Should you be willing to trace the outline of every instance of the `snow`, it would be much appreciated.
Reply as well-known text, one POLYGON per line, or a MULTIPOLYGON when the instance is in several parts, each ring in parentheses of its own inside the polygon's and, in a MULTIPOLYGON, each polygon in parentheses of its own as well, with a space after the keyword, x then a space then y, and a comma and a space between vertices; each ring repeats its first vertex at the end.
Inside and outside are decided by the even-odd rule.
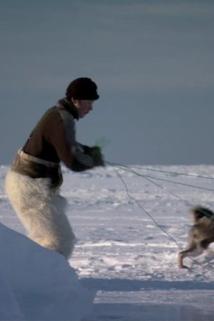
POLYGON ((20 234, 0 224, 0 241, 1 245, 0 250, 1 263, 0 267, 1 285, 1 291, 0 293, 1 301, 0 320, 14 320, 18 321, 31 320, 65 320, 69 320, 71 315, 73 320, 79 320, 82 315, 82 305, 87 312, 90 302, 93 298, 91 293, 85 289, 80 285, 75 273, 63 257, 41 247, 20 234))
POLYGON ((208 252, 193 260, 187 258, 185 262, 190 268, 182 270, 177 267, 177 254, 179 249, 185 247, 188 230, 191 223, 189 209, 193 206, 200 204, 214 209, 214 166, 179 166, 111 166, 81 173, 72 173, 63 167, 64 179, 62 193, 69 201, 68 216, 78 239, 73 255, 68 263, 59 255, 43 248, 28 240, 22 227, 9 204, 4 192, 3 184, 7 167, 0 166, 0 222, 0 236, 1 240, 0 253, 1 262, 0 269, 0 296, 1 300, 0 311, 0 320, 48 320, 73 321, 81 319, 85 321, 139 320, 154 321, 158 320, 165 321, 171 320, 178 321, 203 320, 214 321, 214 244, 208 252))

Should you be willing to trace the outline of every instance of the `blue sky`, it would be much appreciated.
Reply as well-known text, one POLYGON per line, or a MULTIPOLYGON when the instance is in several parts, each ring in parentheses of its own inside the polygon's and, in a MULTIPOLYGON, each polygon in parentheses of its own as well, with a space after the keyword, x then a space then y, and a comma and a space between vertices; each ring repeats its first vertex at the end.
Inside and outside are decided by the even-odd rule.
POLYGON ((213 164, 214 157, 213 138, 214 99, 213 95, 214 75, 213 59, 214 49, 213 35, 214 25, 214 1, 172 1, 153 0, 149 1, 126 0, 110 1, 87 0, 73 1, 36 1, 32 3, 26 0, 10 1, 1 1, 0 9, 1 63, 1 109, 0 126, 1 164, 8 164, 14 156, 16 149, 23 145, 32 128, 46 109, 51 106, 60 98, 64 96, 65 88, 72 79, 81 76, 89 76, 97 82, 101 98, 95 105, 94 112, 77 124, 77 139, 85 144, 93 144, 98 141, 105 141, 104 152, 107 160, 116 162, 138 164, 213 164))

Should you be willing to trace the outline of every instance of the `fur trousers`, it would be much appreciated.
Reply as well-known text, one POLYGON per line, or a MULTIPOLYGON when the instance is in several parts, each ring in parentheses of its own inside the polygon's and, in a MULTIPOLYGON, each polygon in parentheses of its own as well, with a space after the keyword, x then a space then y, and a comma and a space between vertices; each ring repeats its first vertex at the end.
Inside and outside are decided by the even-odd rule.
POLYGON ((42 246, 58 252, 67 258, 71 255, 75 242, 75 237, 65 212, 67 202, 66 202, 65 198, 59 195, 59 189, 50 189, 50 183, 48 178, 40 178, 36 179, 22 175, 11 170, 6 175, 5 186, 6 193, 16 213, 26 230, 30 238, 42 246))

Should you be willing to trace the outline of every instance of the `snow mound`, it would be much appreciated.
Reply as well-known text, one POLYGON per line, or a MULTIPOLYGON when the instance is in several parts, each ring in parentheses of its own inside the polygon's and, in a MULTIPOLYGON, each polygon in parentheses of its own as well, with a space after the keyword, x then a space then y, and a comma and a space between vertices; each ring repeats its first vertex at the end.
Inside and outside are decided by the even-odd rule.
POLYGON ((65 321, 69 320, 76 321, 80 320, 91 308, 94 294, 87 289, 82 287, 75 273, 63 256, 41 247, 26 237, 0 224, 0 256, 1 260, 0 269, 0 321, 8 320, 25 321, 65 321))

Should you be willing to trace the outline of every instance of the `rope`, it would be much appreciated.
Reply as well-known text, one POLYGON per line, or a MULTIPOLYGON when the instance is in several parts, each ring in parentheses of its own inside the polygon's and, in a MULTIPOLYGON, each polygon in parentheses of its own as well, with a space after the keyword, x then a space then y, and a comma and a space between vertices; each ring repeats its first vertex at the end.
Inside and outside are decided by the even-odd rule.
POLYGON ((190 184, 178 182, 175 182, 175 181, 162 178, 158 178, 153 176, 148 175, 144 175, 139 173, 125 165, 109 162, 105 162, 108 164, 112 166, 116 166, 121 167, 129 171, 130 172, 134 173, 135 175, 140 176, 144 178, 146 177, 154 180, 158 180, 170 183, 177 185, 180 185, 188 187, 194 188, 205 191, 209 191, 213 192, 214 190, 214 189, 210 188, 203 187, 190 184))
MULTIPOLYGON (((193 174, 180 172, 172 171, 163 170, 151 168, 150 167, 146 167, 145 170, 147 170, 155 172, 166 173, 172 175, 180 176, 184 176, 196 178, 208 179, 209 180, 214 180, 214 177, 204 176, 206 175, 202 175, 196 174, 198 175, 193 174)), ((142 169, 144 169, 143 167, 142 169)))
MULTIPOLYGON (((153 179, 151 179, 151 177, 144 175, 142 175, 132 170, 128 167, 124 165, 119 166, 118 164, 118 167, 120 167, 124 170, 129 171, 127 172, 132 172, 136 175, 142 177, 146 180, 158 187, 164 190, 166 190, 166 188, 156 182, 153 181, 153 179)), ((169 192, 167 189, 167 193, 178 199, 183 202, 187 205, 192 207, 193 205, 193 204, 182 198, 176 194, 172 192, 169 192)))
POLYGON ((165 230, 161 227, 161 226, 147 210, 143 207, 141 203, 133 197, 130 193, 127 185, 124 179, 120 173, 115 168, 115 171, 117 175, 121 181, 125 188, 128 197, 132 202, 133 200, 135 204, 144 211, 149 218, 153 221, 154 225, 158 228, 170 239, 175 243, 178 248, 180 248, 180 247, 176 239, 165 230))

